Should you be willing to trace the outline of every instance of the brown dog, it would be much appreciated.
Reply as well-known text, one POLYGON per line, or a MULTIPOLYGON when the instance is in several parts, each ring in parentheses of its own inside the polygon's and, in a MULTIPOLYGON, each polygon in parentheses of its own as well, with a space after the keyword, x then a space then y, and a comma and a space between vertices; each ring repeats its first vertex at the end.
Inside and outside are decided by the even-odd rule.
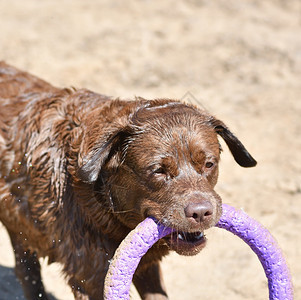
POLYGON ((115 249, 130 231, 147 216, 152 216, 165 225, 176 229, 176 233, 157 242, 142 259, 133 280, 142 298, 162 299, 167 297, 160 274, 159 260, 172 249, 182 255, 195 255, 205 246, 204 231, 217 223, 221 215, 221 199, 213 189, 217 181, 219 156, 221 150, 217 137, 217 133, 225 140, 235 159, 241 166, 252 167, 257 163, 223 123, 206 112, 173 100, 145 100, 140 98, 135 101, 119 101, 85 90, 58 89, 33 76, 0 62, 0 219, 9 233, 16 257, 16 274, 21 282, 27 299, 48 299, 42 283, 38 258, 49 256, 49 262, 60 262, 72 288, 76 299, 102 299, 104 278, 115 249))

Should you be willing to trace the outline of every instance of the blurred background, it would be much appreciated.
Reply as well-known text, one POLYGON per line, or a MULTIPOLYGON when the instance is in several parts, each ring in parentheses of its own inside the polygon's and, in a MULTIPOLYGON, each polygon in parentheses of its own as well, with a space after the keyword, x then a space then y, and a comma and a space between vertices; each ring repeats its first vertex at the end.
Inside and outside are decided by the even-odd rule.
MULTIPOLYGON (((0 59, 36 75, 57 86, 64 87, 72 86, 88 88, 106 95, 123 98, 145 97, 150 99, 163 97, 180 99, 204 107, 226 123, 258 161, 258 167, 244 170, 235 163, 225 144, 220 169, 220 178, 216 190, 222 197, 224 202, 244 210, 267 227, 277 240, 284 252, 292 274, 295 291, 295 299, 301 299, 301 108, 301 0, 215 0, 158 1, 136 0, 85 0, 42 0, 0 0, 0 59)), ((229 233, 215 228, 207 231, 208 246, 196 257, 183 257, 173 254, 163 260, 163 271, 170 299, 232 299, 268 299, 268 291, 264 272, 254 253, 237 238, 229 233)), ((4 227, 0 224, 0 300, 23 299, 22 292, 13 272, 14 258, 4 227)), ((69 288, 60 274, 60 265, 47 266, 47 261, 42 261, 44 281, 52 299, 63 300, 73 299, 69 288)), ((132 299, 139 299, 133 288, 132 299)))

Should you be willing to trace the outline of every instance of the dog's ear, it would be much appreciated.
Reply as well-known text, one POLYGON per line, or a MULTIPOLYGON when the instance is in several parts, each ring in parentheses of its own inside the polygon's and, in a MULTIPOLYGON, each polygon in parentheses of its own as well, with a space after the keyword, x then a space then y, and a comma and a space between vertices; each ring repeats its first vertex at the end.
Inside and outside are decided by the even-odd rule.
POLYGON ((227 127, 223 122, 217 119, 213 118, 210 121, 211 126, 213 126, 217 134, 218 134, 223 138, 232 154, 235 160, 240 166, 245 167, 252 167, 256 166, 257 162, 256 161, 246 149, 242 143, 240 141, 227 127))
POLYGON ((83 160, 83 164, 79 169, 77 174, 82 181, 88 183, 92 183, 96 181, 102 168, 109 160, 113 158, 117 159, 117 155, 121 160, 122 153, 122 149, 124 145, 126 139, 130 133, 130 129, 128 127, 117 130, 111 134, 107 137, 102 140, 98 141, 97 144, 83 160))

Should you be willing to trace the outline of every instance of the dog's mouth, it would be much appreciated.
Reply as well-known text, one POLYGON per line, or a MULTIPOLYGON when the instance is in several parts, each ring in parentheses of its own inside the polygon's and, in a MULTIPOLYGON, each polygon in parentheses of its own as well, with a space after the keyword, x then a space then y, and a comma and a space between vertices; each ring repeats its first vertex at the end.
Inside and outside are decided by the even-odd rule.
POLYGON ((202 232, 196 231, 198 232, 191 232, 193 233, 187 232, 178 232, 176 238, 178 239, 176 240, 181 240, 182 242, 194 244, 201 242, 204 240, 204 233, 202 232))
POLYGON ((194 255, 200 252, 205 246, 206 242, 206 238, 204 234, 204 232, 198 231, 194 232, 174 231, 169 235, 164 238, 171 250, 173 250, 182 255, 194 255))

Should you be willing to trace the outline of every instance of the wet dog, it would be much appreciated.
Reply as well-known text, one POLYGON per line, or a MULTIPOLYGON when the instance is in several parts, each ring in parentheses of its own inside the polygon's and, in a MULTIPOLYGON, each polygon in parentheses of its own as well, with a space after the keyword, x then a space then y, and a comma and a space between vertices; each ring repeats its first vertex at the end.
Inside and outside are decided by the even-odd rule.
POLYGON ((174 228, 175 232, 156 243, 142 259, 132 280, 142 298, 163 299, 167 296, 160 274, 159 260, 171 250, 183 255, 195 255, 207 244, 203 232, 217 223, 222 213, 221 199, 214 190, 218 176, 218 166, 221 149, 218 139, 218 135, 224 139, 238 164, 244 167, 253 167, 256 162, 241 143, 222 122, 203 110, 174 100, 160 99, 151 101, 139 98, 134 101, 120 101, 82 89, 59 89, 25 72, 20 71, 2 62, 0 68, 0 219, 7 229, 15 252, 17 276, 21 282, 27 299, 47 299, 41 279, 39 257, 49 257, 49 262, 60 262, 76 299, 103 299, 103 284, 110 260, 119 244, 136 225, 148 216, 152 216, 164 225, 174 228))

